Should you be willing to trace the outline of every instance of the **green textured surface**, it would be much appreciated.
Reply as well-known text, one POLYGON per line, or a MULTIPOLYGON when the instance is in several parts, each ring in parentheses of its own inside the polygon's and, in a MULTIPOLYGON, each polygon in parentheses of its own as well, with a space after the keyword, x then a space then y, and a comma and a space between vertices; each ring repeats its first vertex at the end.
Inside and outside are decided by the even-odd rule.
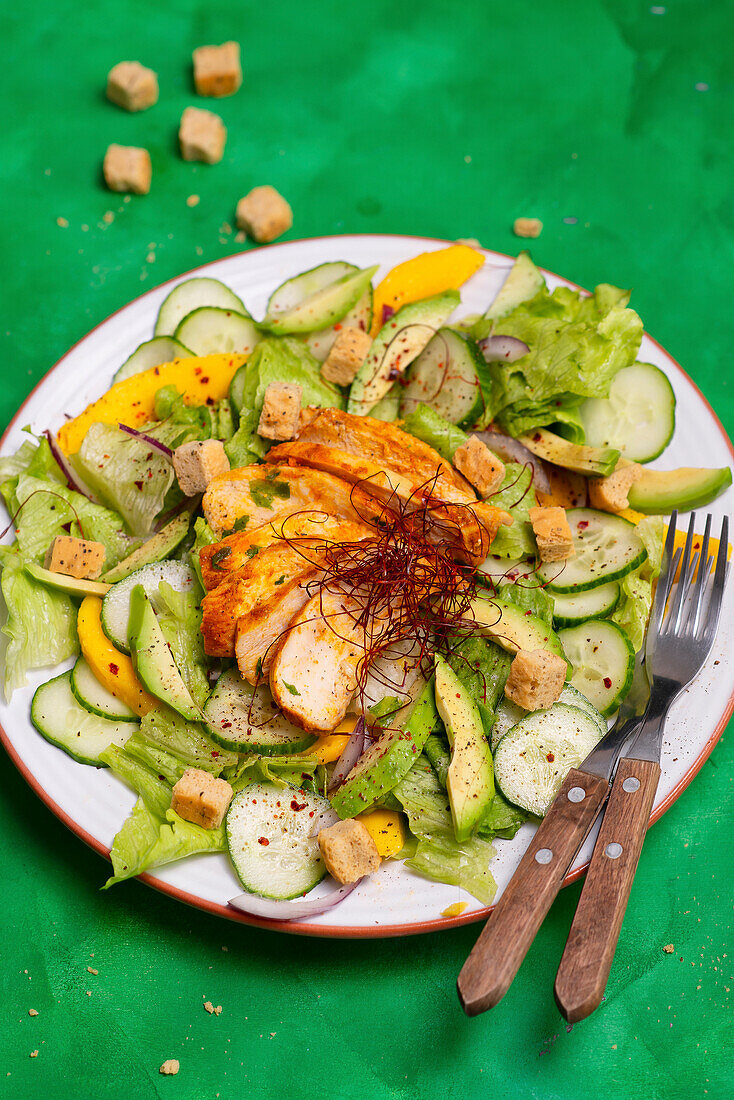
MULTIPOLYGON (((538 262, 587 286, 603 279, 634 287, 633 302, 653 334, 687 367, 731 429, 734 413, 730 381, 734 239, 732 115, 734 7, 728 2, 671 0, 661 16, 643 2, 465 0, 464 4, 387 2, 246 4, 216 0, 98 0, 92 5, 58 1, 1 7, 3 152, 0 164, 2 423, 37 379, 86 330, 151 285, 240 247, 218 230, 248 187, 267 181, 282 190, 295 208, 294 237, 365 231, 479 237, 489 248, 516 251, 511 225, 516 215, 538 215, 546 225, 532 252, 538 262), (231 128, 225 160, 217 167, 186 165, 174 154, 177 119, 192 96, 188 60, 191 47, 228 38, 242 40, 245 82, 238 96, 211 104, 231 128), (152 194, 125 204, 99 187, 100 160, 108 141, 147 144, 155 163, 152 194), (149 113, 129 116, 104 101, 106 70, 122 58, 138 58, 160 72, 162 99, 149 113), (190 192, 202 196, 199 207, 185 206, 190 192)), ((5 759, 0 812, 3 906, 0 912, 0 1094, 12 1097, 218 1097, 321 1095, 348 1098, 510 1097, 573 1100, 595 1093, 618 1098, 731 1096, 732 747, 725 737, 693 785, 651 832, 645 847, 604 1004, 592 1018, 568 1030, 553 1004, 551 984, 580 887, 561 894, 504 1003, 485 1017, 467 1021, 456 1003, 454 979, 477 934, 476 927, 402 941, 305 941, 241 928, 187 909, 133 882, 99 894, 107 869, 42 806, 5 759), (158 1066, 171 1056, 181 1060, 178 1077, 159 1077, 158 1066), (224 1006, 220 1017, 205 1014, 203 999, 224 1006)))

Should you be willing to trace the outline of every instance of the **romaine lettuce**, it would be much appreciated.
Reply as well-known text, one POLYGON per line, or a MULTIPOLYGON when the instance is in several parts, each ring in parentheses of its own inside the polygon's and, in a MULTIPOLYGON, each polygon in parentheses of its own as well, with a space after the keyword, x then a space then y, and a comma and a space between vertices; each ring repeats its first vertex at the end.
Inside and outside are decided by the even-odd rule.
POLYGON ((210 692, 207 670, 207 663, 200 629, 202 616, 200 603, 204 592, 196 584, 189 592, 179 592, 163 580, 152 600, 159 623, 173 654, 176 665, 184 681, 195 701, 202 707, 210 692))
POLYGON ((648 553, 647 559, 641 566, 624 577, 620 583, 621 593, 620 601, 611 617, 627 634, 636 652, 642 648, 653 598, 653 581, 660 574, 664 534, 664 521, 662 516, 649 516, 640 521, 636 529, 643 542, 648 553))
POLYGON ((501 526, 491 546, 491 556, 508 559, 517 559, 536 556, 536 545, 529 519, 529 509, 535 505, 535 497, 532 491, 532 481, 533 473, 530 467, 511 462, 506 464, 504 480, 499 490, 488 499, 488 503, 509 513, 515 522, 510 526, 501 526))

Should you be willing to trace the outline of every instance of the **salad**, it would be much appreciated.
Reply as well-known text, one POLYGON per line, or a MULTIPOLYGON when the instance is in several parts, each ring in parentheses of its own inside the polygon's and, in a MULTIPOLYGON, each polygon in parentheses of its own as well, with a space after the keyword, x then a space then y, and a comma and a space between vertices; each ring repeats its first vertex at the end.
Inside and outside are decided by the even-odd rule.
POLYGON ((376 270, 334 261, 293 276, 274 291, 259 322, 227 286, 201 276, 177 284, 160 307, 153 335, 122 364, 104 395, 54 433, 31 434, 14 456, 0 458, 0 485, 15 541, 0 547, 1 585, 7 610, 4 688, 7 699, 33 669, 66 666, 37 689, 30 714, 38 733, 84 766, 110 768, 138 797, 111 846, 112 874, 106 886, 197 853, 225 852, 244 890, 232 903, 250 914, 285 920, 323 912, 339 903, 385 860, 399 860, 424 877, 461 886, 486 905, 495 894, 491 865, 497 843, 546 813, 565 776, 596 744, 630 688, 660 569, 664 515, 705 505, 731 485, 730 469, 652 470, 675 431, 675 396, 662 370, 636 359, 644 328, 625 291, 603 283, 590 295, 562 287, 551 292, 531 258, 522 252, 482 316, 460 316, 461 288, 484 263, 482 252, 460 244, 401 263, 373 288, 376 270))

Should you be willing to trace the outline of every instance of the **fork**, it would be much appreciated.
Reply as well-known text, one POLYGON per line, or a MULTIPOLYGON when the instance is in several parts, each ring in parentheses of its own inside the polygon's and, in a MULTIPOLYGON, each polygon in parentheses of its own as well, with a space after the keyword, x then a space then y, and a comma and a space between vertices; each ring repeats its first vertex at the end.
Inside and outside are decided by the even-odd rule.
POLYGON ((661 774, 660 760, 665 721, 672 704, 703 667, 714 642, 727 575, 728 541, 728 516, 723 520, 713 579, 709 586, 713 557, 708 556, 712 517, 708 514, 700 551, 693 555, 695 512, 691 518, 684 548, 673 553, 677 515, 673 512, 668 530, 662 569, 647 635, 646 664, 652 688, 645 721, 619 761, 586 879, 554 984, 558 1007, 570 1024, 586 1017, 599 1005, 606 985, 661 774))

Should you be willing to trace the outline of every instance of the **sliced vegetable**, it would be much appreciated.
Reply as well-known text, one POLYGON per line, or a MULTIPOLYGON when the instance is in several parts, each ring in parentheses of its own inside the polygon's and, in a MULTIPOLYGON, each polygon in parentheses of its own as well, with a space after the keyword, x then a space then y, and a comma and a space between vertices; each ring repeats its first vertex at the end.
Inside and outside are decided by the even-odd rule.
MULTIPOLYGON (((323 286, 290 307, 274 312, 271 303, 261 326, 278 335, 306 333, 326 329, 343 318, 363 296, 378 268, 373 267, 348 273, 323 286)), ((279 288, 279 301, 289 299, 293 292, 293 285, 290 294, 286 294, 283 288, 279 288)), ((288 281, 293 284, 305 276, 300 276, 288 281)))
POLYGON ((497 598, 478 597, 472 601, 471 611, 478 629, 490 637, 510 653, 517 653, 520 649, 529 650, 544 649, 563 656, 563 649, 558 637, 542 619, 510 602, 497 598))
POLYGON ((554 624, 557 628, 570 627, 589 620, 604 618, 613 612, 620 600, 620 587, 616 580, 575 594, 562 594, 558 593, 553 596, 554 604, 554 624))
POLYGON ((484 265, 484 255, 475 249, 462 245, 453 245, 448 248, 419 255, 394 267, 376 287, 374 302, 374 315, 371 332, 374 339, 387 319, 407 304, 437 295, 449 290, 456 290, 484 265))
POLYGON ((488 397, 491 393, 491 380, 486 370, 486 364, 472 338, 449 328, 441 328, 409 368, 400 406, 401 417, 413 413, 422 402, 433 408, 453 424, 469 427, 482 420, 485 410, 485 389, 488 397))
POLYGON ((72 672, 68 671, 41 685, 35 693, 31 706, 31 721, 46 740, 59 747, 80 763, 99 767, 105 765, 99 756, 111 745, 122 746, 131 734, 131 726, 127 721, 117 722, 108 720, 90 712, 79 704, 72 693, 70 682, 72 672))
POLYGON ((326 873, 316 837, 311 835, 314 818, 330 809, 327 800, 304 790, 280 787, 270 783, 255 783, 236 793, 228 810, 225 825, 228 849, 238 876, 245 889, 264 898, 289 899, 301 896, 318 884, 326 873))
POLYGON ((570 594, 574 595, 621 578, 643 563, 647 555, 644 543, 631 523, 621 517, 592 509, 580 508, 569 510, 566 514, 572 532, 575 556, 563 562, 545 562, 540 564, 537 571, 551 593, 570 594))
POLYGON ((384 859, 395 857, 404 847, 406 840, 406 830, 403 815, 396 811, 383 808, 378 808, 361 815, 357 818, 365 827, 374 841, 380 855, 384 859))
POLYGON ((190 721, 196 721, 201 717, 201 713, 184 682, 146 592, 141 584, 137 584, 130 593, 129 608, 129 644, 138 676, 148 691, 190 721))
POLYGON ((225 748, 242 753, 257 753, 261 755, 277 755, 285 753, 301 753, 317 747, 318 742, 314 735, 291 723, 277 708, 266 685, 262 684, 255 688, 242 678, 237 669, 233 668, 221 674, 204 708, 204 714, 211 736, 225 748))
POLYGON ((674 510, 687 511, 707 505, 723 493, 732 483, 732 473, 729 467, 717 469, 682 468, 669 471, 645 469, 631 488, 629 495, 629 507, 645 514, 668 514, 674 510))
POLYGON ((373 292, 371 284, 365 293, 352 309, 338 322, 326 329, 308 334, 305 340, 310 351, 319 362, 323 362, 327 357, 340 331, 344 328, 356 328, 364 332, 369 332, 372 323, 373 311, 373 292))
POLYGON ((545 815, 570 769, 578 766, 595 746, 602 736, 598 725, 590 715, 575 707, 556 702, 550 709, 529 714, 513 727, 499 742, 494 757, 496 779, 504 795, 513 803, 538 816, 545 815))
POLYGON ((355 890, 361 880, 356 882, 339 886, 335 885, 325 894, 305 900, 281 900, 262 897, 249 893, 243 894, 229 900, 227 904, 240 911, 266 920, 285 921, 314 917, 330 910, 343 901, 355 890))
POLYGON ((543 428, 539 428, 533 433, 521 436, 519 442, 534 454, 546 461, 576 472, 605 477, 613 472, 620 457, 620 450, 609 447, 597 448, 571 442, 543 428))
POLYGON ((104 582, 82 578, 77 578, 49 570, 35 563, 31 562, 25 566, 26 571, 36 580, 44 584, 73 596, 82 596, 90 595, 103 596, 109 591, 110 585, 104 582))
MULTIPOLYGON (((505 697, 497 707, 495 721, 491 738, 491 746, 493 753, 502 738, 519 722, 529 714, 505 697)), ((607 732, 606 722, 602 716, 588 699, 576 688, 571 683, 565 684, 557 702, 578 708, 591 716, 597 724, 602 736, 607 732)))
POLYGON ((154 330, 155 336, 173 336, 181 320, 193 311, 202 307, 212 306, 232 310, 249 317, 242 301, 231 290, 218 280, 208 277, 196 277, 184 281, 172 289, 164 300, 160 307, 154 330))
POLYGON ((105 633, 115 647, 126 653, 130 652, 128 639, 131 592, 136 585, 142 585, 148 596, 154 595, 163 580, 178 592, 192 591, 196 583, 195 575, 188 565, 174 561, 165 561, 143 566, 112 587, 102 604, 101 622, 105 633))
POLYGON ((615 623, 605 620, 599 620, 563 630, 558 634, 573 668, 571 682, 593 705, 604 717, 616 710, 630 688, 634 669, 635 654, 633 646, 624 631, 615 623))
POLYGON ((191 510, 187 509, 172 520, 156 534, 146 541, 136 550, 103 575, 107 586, 123 580, 144 566, 155 563, 169 557, 185 537, 189 530, 191 522, 191 510))
POLYGON ((194 310, 183 318, 177 327, 175 336, 177 340, 191 348, 191 355, 204 356, 215 353, 237 353, 249 355, 261 338, 261 334, 250 317, 230 309, 214 306, 203 306, 194 310))
POLYGON ((533 262, 527 252, 520 252, 503 285, 485 314, 486 318, 496 320, 504 317, 515 309, 520 304, 534 297, 537 292, 545 285, 542 273, 533 262))
POLYGON ((121 366, 113 377, 113 384, 154 367, 171 362, 180 358, 191 357, 195 353, 173 336, 157 336, 152 339, 142 343, 138 347, 121 366))
POLYGON ((646 463, 660 455, 666 448, 674 433, 676 401, 671 383, 662 371, 651 364, 638 362, 618 372, 611 384, 608 396, 587 398, 582 404, 580 412, 588 444, 595 447, 616 447, 629 460, 646 463))
POLYGON ((77 623, 78 638, 82 653, 98 681, 114 695, 138 714, 144 715, 158 706, 157 700, 145 690, 137 676, 131 658, 115 648, 104 633, 101 623, 102 599, 90 596, 84 599, 79 609, 77 623))
POLYGON ((70 690, 77 701, 86 711, 117 722, 138 721, 139 715, 113 694, 97 680, 84 657, 80 655, 70 673, 70 690))

